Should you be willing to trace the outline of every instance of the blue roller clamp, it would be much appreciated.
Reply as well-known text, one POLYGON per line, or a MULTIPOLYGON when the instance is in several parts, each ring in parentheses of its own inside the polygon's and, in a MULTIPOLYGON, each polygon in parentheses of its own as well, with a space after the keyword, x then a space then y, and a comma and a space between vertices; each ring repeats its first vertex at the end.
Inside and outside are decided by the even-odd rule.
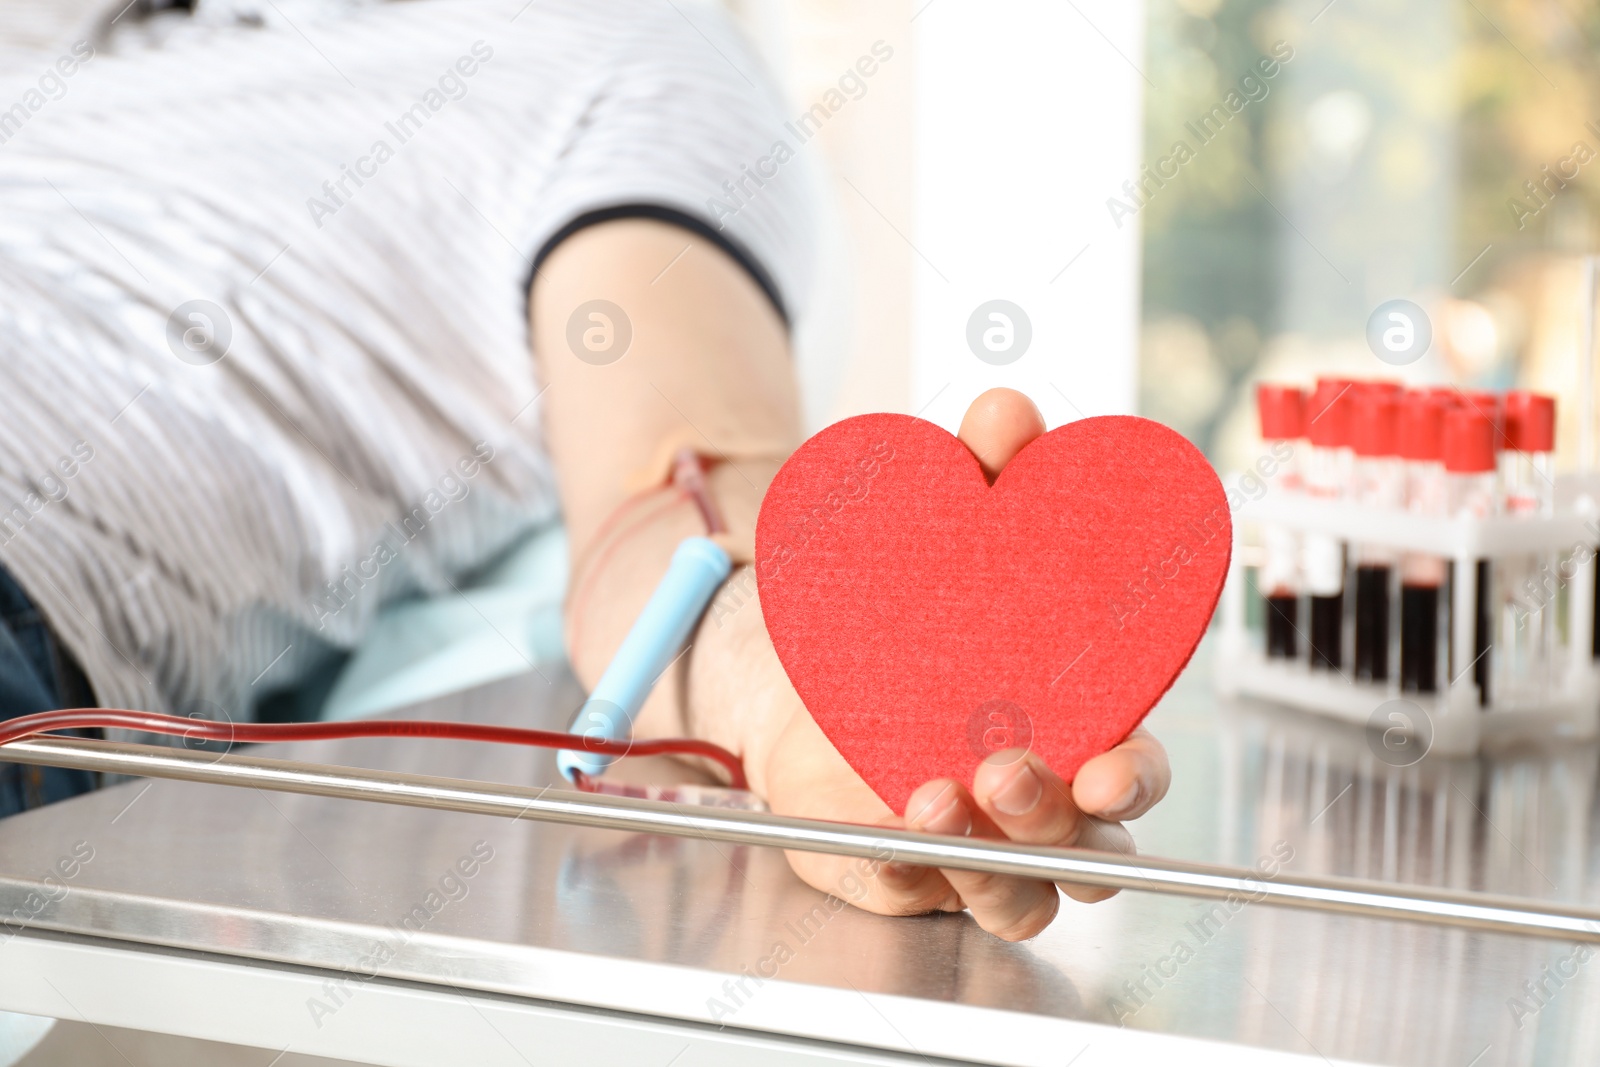
MULTIPOLYGON (((721 547, 703 536, 686 538, 676 549, 668 569, 576 717, 569 732, 596 739, 623 740, 631 735, 634 718, 660 676, 678 655, 716 592, 731 572, 731 559, 721 547)), ((592 777, 603 772, 614 758, 594 753, 562 749, 557 756, 557 767, 570 782, 578 770, 592 777)))

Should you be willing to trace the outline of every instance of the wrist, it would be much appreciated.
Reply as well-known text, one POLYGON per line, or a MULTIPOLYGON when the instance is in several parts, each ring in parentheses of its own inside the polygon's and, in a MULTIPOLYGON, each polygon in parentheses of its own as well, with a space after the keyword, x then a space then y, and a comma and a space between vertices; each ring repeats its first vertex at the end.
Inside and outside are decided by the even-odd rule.
MULTIPOLYGON (((633 730, 638 737, 689 736, 714 743, 739 755, 758 793, 768 752, 799 704, 767 636, 750 561, 759 495, 751 490, 769 477, 766 463, 747 465, 756 482, 726 463, 712 469, 709 480, 731 530, 713 536, 737 564, 711 601, 682 653, 659 679, 635 721, 633 730)), ((592 688, 663 574, 674 551, 686 536, 704 535, 704 521, 694 503, 681 490, 665 487, 633 497, 604 522, 575 558, 566 614, 568 655, 580 680, 592 688)))
POLYGON ((754 791, 764 794, 767 761, 775 743, 795 713, 804 710, 781 665, 767 633, 757 597, 753 566, 747 564, 737 567, 714 599, 697 629, 688 664, 685 719, 692 736, 721 745, 740 756, 754 791))
MULTIPOLYGON (((565 613, 566 644, 570 666, 587 691, 594 688, 667 570, 674 551, 684 539, 699 532, 700 524, 695 508, 683 494, 669 487, 637 496, 615 514, 574 561, 565 613)), ((684 656, 674 660, 657 680, 634 719, 634 735, 645 738, 684 735, 682 700, 684 656)))

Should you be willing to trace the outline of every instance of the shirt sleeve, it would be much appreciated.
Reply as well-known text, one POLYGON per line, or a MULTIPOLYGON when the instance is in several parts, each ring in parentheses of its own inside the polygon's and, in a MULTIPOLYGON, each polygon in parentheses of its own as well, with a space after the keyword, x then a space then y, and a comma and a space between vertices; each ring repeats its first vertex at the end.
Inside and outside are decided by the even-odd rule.
POLYGON ((632 27, 596 63, 594 80, 583 87, 559 142, 548 146, 554 156, 539 194, 532 246, 534 268, 563 239, 587 225, 620 217, 651 217, 673 222, 718 245, 747 270, 788 321, 803 313, 808 301, 815 250, 817 179, 804 137, 806 130, 787 121, 780 97, 742 37, 719 11, 691 5, 653 4, 633 7, 632 27))

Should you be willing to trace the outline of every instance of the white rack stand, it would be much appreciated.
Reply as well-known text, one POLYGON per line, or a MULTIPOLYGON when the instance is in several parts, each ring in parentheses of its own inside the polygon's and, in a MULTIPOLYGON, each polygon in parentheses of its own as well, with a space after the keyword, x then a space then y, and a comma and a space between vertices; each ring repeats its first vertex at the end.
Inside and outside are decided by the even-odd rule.
POLYGON ((1432 729, 1431 751, 1464 756, 1497 741, 1559 736, 1589 739, 1600 730, 1600 671, 1592 656, 1595 615, 1596 516, 1600 514, 1600 458, 1596 449, 1596 368, 1600 321, 1600 255, 1585 255, 1579 293, 1578 473, 1555 480, 1555 517, 1433 518, 1349 503, 1317 500, 1270 483, 1264 496, 1241 506, 1234 516, 1234 553, 1220 611, 1221 632, 1214 678, 1222 693, 1249 695, 1367 725, 1385 701, 1403 698, 1422 708, 1432 729), (1359 682, 1337 672, 1311 671, 1307 659, 1268 659, 1248 632, 1243 531, 1273 525, 1299 533, 1320 533, 1354 544, 1428 553, 1454 562, 1448 684, 1440 693, 1402 693, 1397 678, 1385 683, 1359 682), (1473 674, 1478 560, 1533 556, 1566 561, 1579 545, 1589 548, 1574 572, 1563 579, 1563 592, 1540 609, 1565 613, 1565 657, 1543 700, 1502 699, 1491 676, 1489 705, 1482 706, 1473 674))
POLYGON ((1468 755, 1489 742, 1548 736, 1591 738, 1600 730, 1600 673, 1591 657, 1594 621, 1595 497, 1589 480, 1561 480, 1556 489, 1565 511, 1553 517, 1432 518, 1350 503, 1318 500, 1271 485, 1263 497, 1242 505, 1234 515, 1234 554, 1220 609, 1221 631, 1214 679, 1221 693, 1253 696, 1365 725, 1386 701, 1403 697, 1423 710, 1432 728, 1431 750, 1444 755, 1468 755), (1348 672, 1312 670, 1305 655, 1295 660, 1269 659, 1247 629, 1244 532, 1264 526, 1337 537, 1345 542, 1434 555, 1454 561, 1448 686, 1437 693, 1401 692, 1397 670, 1387 683, 1354 681, 1348 672), (1496 700, 1496 685, 1490 684, 1491 703, 1482 707, 1473 676, 1478 560, 1542 555, 1565 561, 1582 544, 1589 547, 1558 598, 1542 609, 1565 614, 1565 658, 1551 682, 1547 699, 1536 703, 1496 700))

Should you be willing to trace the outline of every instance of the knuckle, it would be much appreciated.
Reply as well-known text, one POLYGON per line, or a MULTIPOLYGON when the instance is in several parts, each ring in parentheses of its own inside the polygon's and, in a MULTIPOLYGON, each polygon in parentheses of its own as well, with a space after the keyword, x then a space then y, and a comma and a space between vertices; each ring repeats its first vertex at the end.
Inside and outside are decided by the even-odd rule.
POLYGON ((894 916, 913 916, 946 909, 958 899, 952 888, 936 870, 924 869, 912 883, 898 885, 885 881, 881 875, 873 879, 870 892, 863 904, 871 910, 894 916))
POLYGON ((1043 835, 1045 842, 1061 847, 1077 847, 1084 835, 1085 818, 1075 805, 1063 804, 1052 815, 1043 835))
POLYGON ((1051 883, 1001 876, 983 876, 983 882, 961 885, 962 895, 975 914, 982 917, 982 925, 993 932, 991 925, 1007 928, 1024 925, 1041 910, 1046 910, 1046 921, 1053 916, 1057 895, 1051 883))
POLYGON ((885 914, 896 916, 913 916, 951 909, 954 903, 952 891, 944 886, 912 893, 895 893, 885 894, 884 904, 885 914))
POLYGON ((1054 918, 1059 908, 1059 899, 1055 893, 1051 893, 1048 898, 1033 906, 993 924, 983 924, 987 931, 1006 941, 1015 942, 1032 938, 1044 930, 1054 918))

